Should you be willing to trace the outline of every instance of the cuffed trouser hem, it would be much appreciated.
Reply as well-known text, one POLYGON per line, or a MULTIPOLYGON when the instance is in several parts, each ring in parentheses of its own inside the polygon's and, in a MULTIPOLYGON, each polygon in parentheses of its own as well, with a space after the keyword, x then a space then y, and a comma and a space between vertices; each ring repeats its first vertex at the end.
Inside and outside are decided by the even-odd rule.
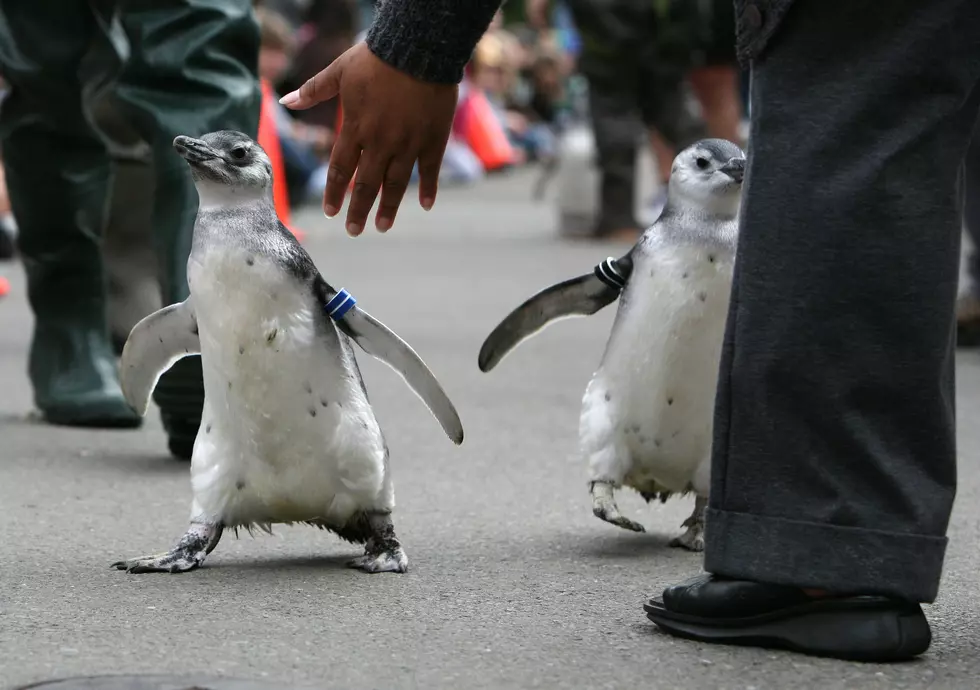
POLYGON ((822 589, 841 594, 874 594, 895 597, 915 602, 932 603, 937 595, 947 541, 945 537, 889 532, 708 509, 706 515, 704 570, 716 575, 775 584, 822 589))

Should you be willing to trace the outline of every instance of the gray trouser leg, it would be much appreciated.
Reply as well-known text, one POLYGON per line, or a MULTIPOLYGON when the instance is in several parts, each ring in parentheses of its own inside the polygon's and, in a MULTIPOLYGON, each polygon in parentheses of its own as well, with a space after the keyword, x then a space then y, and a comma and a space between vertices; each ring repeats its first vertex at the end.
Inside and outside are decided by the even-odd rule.
POLYGON ((945 535, 955 491, 954 313, 960 242, 958 176, 977 113, 980 66, 980 4, 974 0, 893 0, 885 5, 834 0, 796 0, 768 51, 754 64, 751 85, 752 128, 737 261, 716 406, 711 492, 706 524, 705 570, 724 576, 842 592, 874 592, 928 603, 936 597, 947 541, 945 535))

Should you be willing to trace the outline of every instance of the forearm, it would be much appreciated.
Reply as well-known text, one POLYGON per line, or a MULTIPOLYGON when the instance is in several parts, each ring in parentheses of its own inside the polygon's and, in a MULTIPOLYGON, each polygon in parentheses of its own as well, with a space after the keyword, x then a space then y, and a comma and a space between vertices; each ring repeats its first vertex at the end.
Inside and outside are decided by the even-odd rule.
POLYGON ((443 83, 459 83, 463 76, 463 70, 476 44, 486 30, 501 4, 501 0, 381 0, 376 18, 367 35, 367 45, 374 54, 389 64, 423 81, 443 83))

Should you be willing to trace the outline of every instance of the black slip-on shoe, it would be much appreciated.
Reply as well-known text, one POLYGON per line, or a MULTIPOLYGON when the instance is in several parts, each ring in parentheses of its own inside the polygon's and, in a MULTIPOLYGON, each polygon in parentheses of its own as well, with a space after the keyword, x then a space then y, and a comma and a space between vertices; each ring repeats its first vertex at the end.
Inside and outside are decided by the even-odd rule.
POLYGON ((931 629, 919 604, 876 596, 812 597, 797 588, 747 581, 723 579, 706 573, 664 590, 662 599, 651 599, 644 606, 648 618, 664 631, 676 636, 705 642, 785 649, 805 654, 853 661, 888 662, 907 660, 925 652, 931 644, 931 629))

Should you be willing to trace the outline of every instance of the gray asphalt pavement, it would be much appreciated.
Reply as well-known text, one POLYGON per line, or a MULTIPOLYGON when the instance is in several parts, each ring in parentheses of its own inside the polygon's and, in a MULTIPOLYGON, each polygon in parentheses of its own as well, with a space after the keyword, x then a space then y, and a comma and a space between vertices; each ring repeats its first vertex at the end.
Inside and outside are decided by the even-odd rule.
POLYGON ((142 431, 82 431, 42 426, 24 418, 32 400, 24 369, 31 320, 19 267, 0 263, 14 287, 0 311, 0 689, 62 676, 127 673, 209 674, 321 688, 758 688, 976 688, 980 674, 980 554, 980 353, 959 355, 960 483, 941 598, 926 611, 934 626, 935 644, 921 661, 890 667, 817 660, 782 652, 706 646, 665 637, 647 622, 640 605, 662 587, 699 572, 701 557, 666 547, 691 509, 691 498, 648 507, 633 493, 619 495, 626 514, 649 528, 646 534, 627 533, 599 521, 591 515, 583 462, 576 457, 577 415, 582 392, 602 352, 613 309, 586 320, 563 320, 524 345, 487 376, 475 363, 482 339, 507 311, 544 285, 591 270, 595 263, 623 247, 562 242, 554 235, 552 207, 530 201, 531 179, 522 175, 490 182, 477 189, 443 191, 434 210, 425 214, 411 198, 387 237, 370 230, 356 241, 345 236, 341 221, 303 212, 296 221, 309 231, 308 248, 330 283, 350 289, 362 305, 412 344, 438 376, 461 412, 467 439, 456 448, 394 371, 359 352, 368 388, 389 441, 397 496, 395 523, 411 562, 408 575, 366 575, 343 566, 359 549, 310 527, 277 528, 274 536, 226 536, 202 569, 186 574, 128 575, 108 567, 116 559, 164 550, 185 530, 190 498, 187 465, 169 459, 155 407, 142 431))

